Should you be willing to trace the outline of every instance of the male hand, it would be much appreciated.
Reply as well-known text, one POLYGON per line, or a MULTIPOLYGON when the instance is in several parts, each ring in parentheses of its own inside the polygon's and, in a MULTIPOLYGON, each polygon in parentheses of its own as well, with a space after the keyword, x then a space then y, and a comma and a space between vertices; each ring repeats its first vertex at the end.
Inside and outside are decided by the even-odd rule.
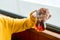
POLYGON ((38 10, 36 11, 38 12, 34 11, 33 10, 33 15, 32 13, 33 17, 37 17, 36 13, 38 13, 39 16, 41 20, 45 21, 44 22, 50 18, 51 16, 51 14, 50 14, 48 9, 46 8, 41 8, 38 10), (34 14, 34 12, 35 12, 35 13, 34 14))

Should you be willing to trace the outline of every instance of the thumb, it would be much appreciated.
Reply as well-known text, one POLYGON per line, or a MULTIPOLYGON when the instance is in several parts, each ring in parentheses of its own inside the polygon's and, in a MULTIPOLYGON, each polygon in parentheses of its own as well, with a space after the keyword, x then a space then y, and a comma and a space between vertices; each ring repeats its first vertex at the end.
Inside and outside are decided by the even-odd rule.
POLYGON ((35 11, 32 11, 30 14, 30 19, 34 21, 36 20, 36 17, 33 15, 35 11))

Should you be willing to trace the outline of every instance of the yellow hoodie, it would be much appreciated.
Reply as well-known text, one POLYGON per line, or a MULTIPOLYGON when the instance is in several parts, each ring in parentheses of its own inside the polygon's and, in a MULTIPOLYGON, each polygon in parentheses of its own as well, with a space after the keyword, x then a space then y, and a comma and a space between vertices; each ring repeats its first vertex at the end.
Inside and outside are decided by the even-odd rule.
POLYGON ((16 19, 9 17, 4 16, 0 16, 0 40, 11 40, 11 35, 14 33, 21 32, 27 29, 33 28, 32 27, 35 25, 36 21, 36 17, 35 19, 32 15, 33 11, 32 13, 31 11, 30 16, 29 18, 20 19, 16 19))

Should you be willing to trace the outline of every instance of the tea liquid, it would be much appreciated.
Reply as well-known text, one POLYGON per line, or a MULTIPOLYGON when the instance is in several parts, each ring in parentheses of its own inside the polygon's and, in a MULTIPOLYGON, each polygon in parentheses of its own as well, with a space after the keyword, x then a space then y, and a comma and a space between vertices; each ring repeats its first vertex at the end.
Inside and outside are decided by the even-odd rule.
POLYGON ((39 22, 38 20, 35 26, 35 29, 40 32, 45 30, 44 23, 45 22, 41 21, 39 22))

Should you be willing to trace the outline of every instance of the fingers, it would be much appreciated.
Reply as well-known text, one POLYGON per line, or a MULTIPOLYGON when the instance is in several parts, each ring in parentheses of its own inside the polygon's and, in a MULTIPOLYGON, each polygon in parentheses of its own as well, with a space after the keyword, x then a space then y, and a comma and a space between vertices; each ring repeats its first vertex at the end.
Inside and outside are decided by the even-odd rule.
POLYGON ((52 16, 50 15, 49 15, 48 19, 52 16))

